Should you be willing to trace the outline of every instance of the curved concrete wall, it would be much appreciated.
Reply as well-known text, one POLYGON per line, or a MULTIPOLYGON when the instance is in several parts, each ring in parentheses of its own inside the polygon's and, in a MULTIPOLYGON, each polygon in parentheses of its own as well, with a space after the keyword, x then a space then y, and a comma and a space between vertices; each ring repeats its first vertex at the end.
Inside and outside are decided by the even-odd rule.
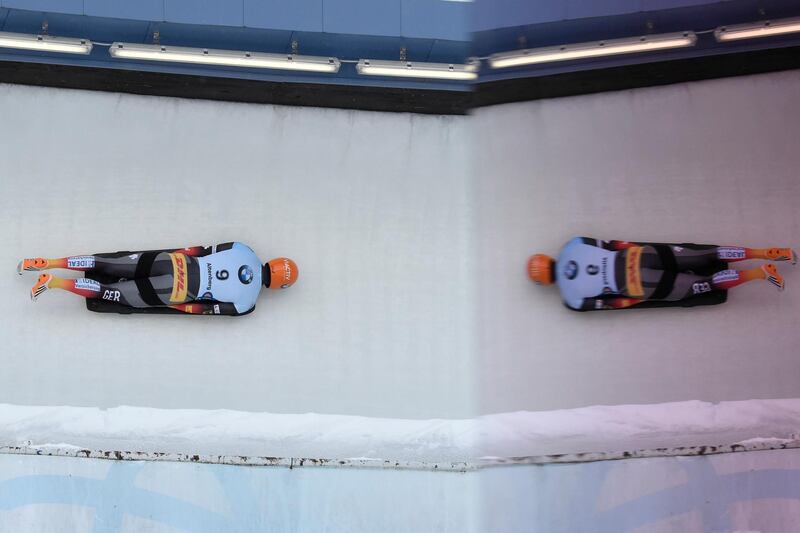
POLYGON ((245 105, 0 85, 0 158, 3 162, 0 213, 5 230, 0 260, 9 275, 0 277, 0 290, 9 297, 0 325, 3 401, 17 404, 99 406, 129 405, 280 412, 316 412, 414 418, 465 418, 471 415, 473 361, 470 220, 466 118, 245 105), (286 254, 299 264, 300 281, 288 292, 263 291, 254 314, 239 318, 115 316, 88 314, 81 299, 66 293, 46 293, 35 306, 27 299, 34 277, 11 275, 19 258, 209 244, 234 240, 246 241, 264 260, 286 254))
MULTIPOLYGON (((563 244, 573 236, 663 242, 692 242, 759 247, 774 246, 800 247, 800 182, 797 178, 800 159, 795 140, 800 138, 800 70, 788 72, 489 107, 477 111, 470 126, 479 140, 474 151, 477 209, 475 239, 478 277, 494 281, 478 285, 481 411, 488 412, 553 409, 599 404, 652 403, 688 399, 712 401, 800 396, 800 360, 796 357, 800 312, 800 270, 783 263, 778 267, 786 279, 786 292, 778 293, 767 283, 754 283, 732 290, 727 304, 707 308, 575 313, 564 308, 554 287, 536 287, 525 275, 527 256, 538 251, 556 256, 563 244)), ((739 263, 736 268, 749 268, 758 263, 739 263)))
POLYGON ((792 531, 800 515, 800 451, 774 450, 706 456, 641 459, 560 465, 501 467, 466 473, 414 471, 261 467, 244 467, 180 463, 156 463, 73 458, 0 455, 0 526, 3 530, 37 532, 68 530, 78 533, 104 531, 150 531, 154 533, 231 531, 432 532, 621 531, 639 533, 734 531, 792 531))

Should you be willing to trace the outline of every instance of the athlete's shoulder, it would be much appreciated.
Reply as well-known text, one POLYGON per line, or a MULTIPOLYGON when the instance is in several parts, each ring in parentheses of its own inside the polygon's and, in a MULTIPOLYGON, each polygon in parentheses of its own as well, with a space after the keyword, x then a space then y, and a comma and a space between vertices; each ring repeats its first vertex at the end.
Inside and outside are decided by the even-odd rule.
POLYGON ((233 249, 242 252, 246 252, 252 254, 252 255, 257 257, 257 255, 253 249, 251 247, 244 243, 237 241, 231 244, 233 244, 233 249))
POLYGON ((213 253, 225 251, 233 249, 241 249, 245 250, 254 251, 247 245, 239 241, 232 241, 214 245, 211 249, 213 253))
POLYGON ((241 306, 235 303, 234 302, 234 307, 238 316, 246 315, 252 313, 255 309, 257 305, 253 304, 248 306, 247 305, 241 306))
POLYGON ((569 251, 588 243, 586 241, 587 239, 583 237, 575 237, 565 243, 561 250, 561 254, 569 253, 569 251))
POLYGON ((582 310, 583 303, 585 298, 578 296, 570 297, 564 299, 563 301, 566 307, 570 309, 578 311, 582 310))
POLYGON ((604 241, 595 238, 583 236, 573 238, 570 242, 574 242, 576 244, 581 244, 599 247, 602 247, 604 241))
POLYGON ((579 245, 596 245, 597 241, 596 239, 585 237, 579 236, 571 239, 565 243, 564 247, 573 247, 579 245))

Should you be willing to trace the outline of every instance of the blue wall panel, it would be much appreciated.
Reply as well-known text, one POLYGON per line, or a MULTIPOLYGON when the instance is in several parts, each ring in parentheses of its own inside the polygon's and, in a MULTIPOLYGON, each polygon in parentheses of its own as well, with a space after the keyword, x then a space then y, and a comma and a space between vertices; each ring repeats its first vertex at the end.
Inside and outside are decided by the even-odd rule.
POLYGON ((168 23, 159 24, 161 43, 201 48, 205 47, 210 48, 243 50, 282 53, 289 52, 292 32, 285 30, 267 30, 248 28, 236 28, 216 26, 202 26, 168 23))
POLYGON ((642 10, 647 11, 651 11, 665 9, 670 9, 682 7, 702 5, 716 3, 721 0, 714 1, 712 0, 642 0, 642 10))
POLYGON ((609 16, 646 11, 652 11, 692 6, 716 4, 726 0, 476 0, 472 27, 474 32, 501 28, 587 18, 609 16))
POLYGON ((324 32, 337 33, 388 36, 399 36, 401 32, 401 5, 400 0, 324 0, 323 11, 323 28, 324 32))
POLYGON ((472 2, 456 2, 440 0, 401 0, 401 30, 404 37, 432 38, 464 41, 469 39, 469 27, 473 4, 472 2))
POLYGON ((4 31, 23 33, 40 33, 45 19, 48 23, 48 31, 50 35, 70 37, 87 37, 84 23, 85 18, 81 16, 58 13, 48 13, 10 9, 5 19, 4 31))
POLYGON ((0 0, 0 7, 6 7, 41 12, 84 15, 117 19, 256 28, 312 32, 417 38, 427 38, 465 41, 469 39, 470 19, 476 5, 489 5, 490 10, 499 9, 507 11, 513 19, 529 12, 538 17, 564 19, 567 4, 550 0, 499 0, 499 6, 489 1, 409 0, 135 0, 0 0))
POLYGON ((232 26, 241 26, 243 22, 243 6, 240 0, 229 1, 221 0, 164 0, 165 21, 192 24, 202 24, 232 26))
POLYGON ((567 19, 574 19, 615 15, 638 12, 642 10, 642 5, 641 0, 570 0, 567 2, 567 19))
POLYGON ((317 32, 464 40, 468 39, 468 32, 499 28, 676 8, 729 2, 733 0, 476 0, 472 2, 440 0, 0 0, 0 7, 14 8, 43 12, 74 14, 133 20, 166 21, 181 23, 317 32))
POLYGON ((435 40, 429 52, 430 56, 429 60, 436 62, 451 62, 462 63, 471 55, 469 43, 447 40, 435 40))
POLYGON ((164 19, 164 0, 138 0, 134 1, 126 0, 84 0, 84 10, 86 15, 93 16, 139 20, 160 21, 164 19))
POLYGON ((0 0, 0 6, 10 8, 15 8, 28 10, 75 14, 83 14, 83 0, 0 0))
POLYGON ((472 20, 472 31, 480 31, 504 27, 518 26, 522 25, 551 22, 565 19, 567 15, 568 1, 538 0, 479 0, 475 2, 474 16, 472 20))
POLYGON ((277 29, 316 32, 323 32, 323 0, 244 0, 244 25, 253 28, 277 29))

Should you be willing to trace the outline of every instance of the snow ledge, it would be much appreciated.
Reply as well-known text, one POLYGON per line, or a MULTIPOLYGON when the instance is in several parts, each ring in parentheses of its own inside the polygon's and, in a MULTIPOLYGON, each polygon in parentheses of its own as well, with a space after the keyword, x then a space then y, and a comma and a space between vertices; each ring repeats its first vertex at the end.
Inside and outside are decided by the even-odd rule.
POLYGON ((436 419, 428 420, 390 419, 340 415, 255 413, 223 410, 194 410, 121 407, 106 409, 75 407, 35 407, 0 404, 0 453, 126 460, 169 461, 296 468, 311 466, 466 471, 501 465, 568 463, 665 456, 687 456, 749 451, 800 448, 800 399, 754 400, 714 403, 695 401, 642 405, 598 406, 554 411, 501 413, 463 420, 436 419))

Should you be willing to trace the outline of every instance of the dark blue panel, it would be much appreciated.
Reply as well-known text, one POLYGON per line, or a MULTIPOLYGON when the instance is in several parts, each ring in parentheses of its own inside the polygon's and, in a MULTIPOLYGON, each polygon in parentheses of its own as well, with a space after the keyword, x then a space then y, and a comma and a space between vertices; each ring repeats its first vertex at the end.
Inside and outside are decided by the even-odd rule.
POLYGON ((470 18, 474 2, 458 2, 439 0, 401 0, 401 31, 403 36, 408 37, 431 38, 466 41, 470 38, 470 18))
POLYGON ((562 0, 477 0, 474 5, 473 31, 481 31, 499 28, 549 22, 566 19, 568 3, 562 0))
POLYGON ((82 32, 82 36, 87 36, 94 41, 104 42, 109 43, 114 41, 131 42, 150 42, 152 35, 152 23, 148 21, 119 19, 111 18, 94 18, 90 20, 94 23, 85 24, 87 31, 82 32))
POLYGON ((679 8, 688 6, 709 5, 736 0, 476 0, 473 21, 474 31, 483 31, 501 28, 595 17, 603 17, 643 11, 650 11, 679 8))
POLYGON ((182 46, 205 48, 228 49, 280 53, 288 53, 291 49, 291 38, 292 32, 284 30, 261 30, 252 28, 189 25, 170 23, 163 23, 158 25, 161 43, 182 46))
POLYGON ((430 52, 429 61, 433 62, 450 63, 464 63, 470 55, 470 43, 465 41, 444 41, 438 40, 433 43, 430 52))
POLYGON ((681 7, 703 5, 715 3, 719 2, 721 0, 642 0, 642 8, 646 11, 652 11, 666 9, 671 9, 681 7))
POLYGON ((194 24, 202 24, 232 26, 243 26, 243 7, 241 1, 209 0, 164 0, 165 4, 164 10, 165 20, 171 22, 194 24))
POLYGON ((2 0, 2 6, 20 9, 28 9, 34 11, 50 11, 54 13, 69 13, 79 15, 83 15, 83 0, 2 0))
POLYGON ((329 56, 352 60, 365 58, 374 59, 399 60, 401 48, 406 47, 406 57, 411 60, 418 61, 447 62, 459 62, 469 55, 469 42, 461 41, 442 41, 427 39, 415 39, 396 37, 382 37, 355 35, 303 32, 294 32, 291 37, 298 41, 301 54, 329 56))
MULTIPOLYGON (((8 32, 27 33, 39 33, 41 30, 41 26, 44 19, 44 14, 40 12, 28 11, 23 11, 11 9, 7 14, 3 30, 8 32)), ((49 32, 54 35, 73 36, 64 33, 64 29, 57 28, 49 32)))
POLYGON ((86 15, 123 19, 159 21, 164 19, 164 0, 138 0, 134 1, 126 0, 84 0, 84 9, 86 15))
POLYGON ((4 7, 40 11, 45 11, 58 13, 83 14, 83 0, 3 0, 0 4, 4 7))
POLYGON ((46 13, 34 11, 26 11, 11 9, 8 13, 4 27, 5 31, 21 33, 41 33, 43 22, 47 21, 49 34, 55 36, 83 38, 92 38, 89 31, 87 17, 76 15, 57 13, 46 13))
MULTIPOLYGON (((412 46, 415 51, 418 45, 398 37, 380 37, 361 35, 347 35, 324 33, 295 33, 295 37, 299 40, 301 53, 313 55, 335 56, 341 59, 358 59, 362 58, 385 59, 399 59, 399 51, 404 46, 412 46)), ((430 46, 430 40, 424 40, 421 46, 430 46)))
POLYGON ((323 28, 323 9, 322 0, 244 0, 244 26, 258 28, 322 32, 323 28))
POLYGON ((401 36, 401 7, 400 0, 323 0, 323 32, 369 35, 401 36))
POLYGON ((567 14, 567 19, 575 19, 616 15, 627 13, 634 13, 642 10, 641 4, 641 0, 569 0, 567 14))

